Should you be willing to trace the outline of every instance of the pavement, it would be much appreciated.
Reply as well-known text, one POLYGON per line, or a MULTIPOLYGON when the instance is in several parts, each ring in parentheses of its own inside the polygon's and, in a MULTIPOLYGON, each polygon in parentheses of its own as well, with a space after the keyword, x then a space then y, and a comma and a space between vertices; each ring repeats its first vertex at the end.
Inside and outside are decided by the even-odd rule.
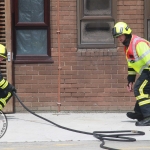
MULTIPOLYGON (((69 141, 78 142, 88 142, 88 143, 97 141, 97 140, 94 136, 90 135, 73 132, 60 128, 27 112, 26 113, 22 113, 6 114, 8 125, 5 135, 0 138, 0 143, 9 143, 20 143, 53 142, 65 142, 69 141)), ((136 120, 132 120, 126 117, 126 113, 112 113, 98 112, 88 113, 90 112, 84 113, 61 112, 59 113, 51 112, 48 112, 44 113, 36 113, 39 115, 53 122, 58 125, 73 129, 91 133, 94 131, 109 131, 132 130, 136 130, 145 132, 145 135, 143 135, 129 136, 134 138, 138 141, 148 141, 148 147, 150 150, 150 126, 140 127, 135 126, 135 124, 136 120)), ((8 149, 7 147, 5 150, 8 149)))

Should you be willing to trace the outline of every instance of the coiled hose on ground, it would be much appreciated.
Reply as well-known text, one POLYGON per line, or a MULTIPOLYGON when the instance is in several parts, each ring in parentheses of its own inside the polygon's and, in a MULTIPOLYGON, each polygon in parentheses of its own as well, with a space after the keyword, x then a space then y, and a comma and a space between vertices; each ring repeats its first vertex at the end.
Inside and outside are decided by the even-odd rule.
POLYGON ((113 131, 94 131, 93 133, 91 132, 87 132, 73 129, 62 126, 51 121, 33 112, 26 107, 15 92, 13 92, 13 94, 24 108, 30 113, 35 116, 44 120, 60 128, 70 131, 83 134, 91 135, 98 139, 102 142, 100 145, 101 148, 111 150, 120 150, 118 149, 112 148, 104 146, 105 144, 105 140, 114 141, 129 142, 133 142, 137 140, 135 138, 127 137, 127 136, 144 135, 145 135, 145 133, 141 131, 133 130, 129 130, 113 131))

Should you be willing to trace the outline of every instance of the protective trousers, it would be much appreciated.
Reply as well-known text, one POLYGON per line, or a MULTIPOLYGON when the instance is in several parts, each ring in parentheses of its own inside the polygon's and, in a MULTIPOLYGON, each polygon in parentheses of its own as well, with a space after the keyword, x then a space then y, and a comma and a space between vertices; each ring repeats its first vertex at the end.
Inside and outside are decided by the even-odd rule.
POLYGON ((11 93, 4 90, 0 89, 0 111, 3 109, 11 97, 13 95, 11 93))
POLYGON ((143 115, 144 119, 145 118, 150 116, 150 73, 147 69, 144 73, 144 70, 142 73, 136 81, 134 87, 134 94, 136 98, 137 101, 135 105, 134 111, 139 113, 143 115))

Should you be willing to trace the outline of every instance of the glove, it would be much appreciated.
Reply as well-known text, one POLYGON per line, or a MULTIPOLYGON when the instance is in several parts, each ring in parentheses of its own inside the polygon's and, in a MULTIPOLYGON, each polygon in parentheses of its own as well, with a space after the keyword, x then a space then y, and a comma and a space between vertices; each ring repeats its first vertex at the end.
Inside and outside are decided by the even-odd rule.
POLYGON ((6 91, 13 93, 14 91, 16 94, 17 91, 13 85, 9 84, 8 85, 6 89, 6 91))

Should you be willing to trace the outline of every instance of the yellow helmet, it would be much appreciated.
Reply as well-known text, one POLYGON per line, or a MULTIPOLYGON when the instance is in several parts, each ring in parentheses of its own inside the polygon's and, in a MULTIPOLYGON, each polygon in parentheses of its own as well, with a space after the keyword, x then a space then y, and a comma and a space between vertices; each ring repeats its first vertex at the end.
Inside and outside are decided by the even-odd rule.
POLYGON ((7 52, 6 47, 1 44, 0 45, 0 56, 4 58, 7 58, 7 52))
POLYGON ((124 22, 119 22, 117 23, 116 23, 112 30, 112 33, 113 37, 117 37, 123 34, 131 34, 132 31, 130 27, 129 29, 129 26, 124 22))

